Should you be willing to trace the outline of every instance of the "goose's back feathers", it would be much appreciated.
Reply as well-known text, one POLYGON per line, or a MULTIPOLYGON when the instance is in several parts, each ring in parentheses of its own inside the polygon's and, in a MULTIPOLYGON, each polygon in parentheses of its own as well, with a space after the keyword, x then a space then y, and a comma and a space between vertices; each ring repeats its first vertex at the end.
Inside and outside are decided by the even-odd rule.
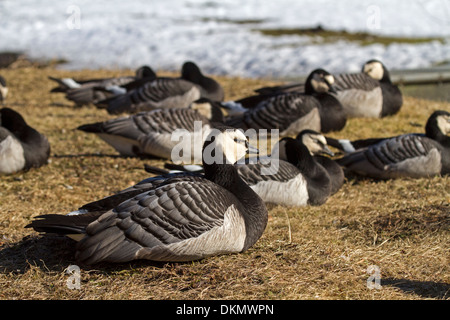
POLYGON ((339 160, 339 163, 344 166, 347 170, 360 174, 372 177, 384 179, 404 177, 411 177, 415 178, 432 176, 442 173, 441 156, 439 144, 432 140, 424 136, 410 134, 400 136, 382 140, 382 141, 367 148, 350 154, 339 160))
POLYGON ((245 130, 250 128, 257 129, 279 129, 281 136, 295 135, 305 129, 320 131, 320 126, 319 103, 314 97, 307 95, 296 93, 277 95, 263 101, 254 108, 249 110, 239 117, 229 119, 226 124, 236 127, 241 128, 245 130))
POLYGON ((129 113, 134 113, 162 108, 184 108, 188 106, 193 102, 201 98, 207 98, 214 101, 222 101, 224 97, 224 92, 222 86, 212 78, 204 76, 198 67, 193 62, 186 62, 182 68, 182 76, 179 78, 160 77, 136 86, 125 94, 114 97, 98 102, 96 105, 101 108, 105 107, 110 114, 129 113))
MULTIPOLYGON (((203 115, 200 111, 189 108, 182 109, 176 108, 172 109, 160 109, 117 118, 102 122, 92 124, 82 125, 77 129, 87 132, 96 134, 102 139, 116 149, 121 155, 130 156, 139 156, 148 155, 167 159, 171 157, 173 149, 177 144, 186 147, 184 140, 180 141, 182 137, 177 137, 172 134, 181 129, 183 133, 187 133, 201 134, 200 140, 206 136, 211 128, 210 119, 203 115)), ((190 143, 192 160, 197 163, 201 162, 201 153, 202 143, 198 143, 190 143)))

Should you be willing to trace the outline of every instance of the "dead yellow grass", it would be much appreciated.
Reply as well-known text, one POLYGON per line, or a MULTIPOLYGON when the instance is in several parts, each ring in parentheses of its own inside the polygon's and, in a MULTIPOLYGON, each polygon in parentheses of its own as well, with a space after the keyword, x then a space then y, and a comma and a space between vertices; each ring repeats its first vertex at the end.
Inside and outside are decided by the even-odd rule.
MULTIPOLYGON (((51 162, 45 167, 0 178, 0 299, 296 299, 448 299, 450 294, 450 257, 449 252, 450 186, 448 177, 412 180, 377 181, 352 178, 323 206, 297 209, 270 205, 269 222, 265 233, 255 246, 243 254, 220 256, 190 263, 174 263, 158 264, 146 262, 81 267, 81 289, 70 290, 66 285, 69 275, 64 272, 68 266, 77 262, 73 260, 73 241, 57 237, 43 238, 31 230, 24 228, 36 215, 50 213, 67 213, 90 201, 109 195, 147 177, 143 164, 162 165, 164 161, 118 157, 113 149, 94 136, 73 130, 80 124, 111 118, 105 111, 90 107, 76 108, 60 94, 50 94, 53 83, 47 79, 47 75, 85 78, 133 74, 131 70, 118 71, 104 70, 61 71, 50 68, 18 68, 2 70, 2 74, 8 81, 11 93, 5 105, 22 113, 26 120, 49 138, 52 147, 51 162), (381 290, 367 288, 368 268, 371 264, 378 266, 381 273, 381 290)), ((382 119, 351 119, 343 131, 331 135, 337 137, 358 138, 393 135, 408 132, 423 132, 423 126, 429 114, 436 109, 450 109, 449 104, 407 98, 399 115, 382 119)), ((253 88, 276 83, 272 81, 217 77, 225 89, 227 99, 239 98, 252 93, 253 88)))

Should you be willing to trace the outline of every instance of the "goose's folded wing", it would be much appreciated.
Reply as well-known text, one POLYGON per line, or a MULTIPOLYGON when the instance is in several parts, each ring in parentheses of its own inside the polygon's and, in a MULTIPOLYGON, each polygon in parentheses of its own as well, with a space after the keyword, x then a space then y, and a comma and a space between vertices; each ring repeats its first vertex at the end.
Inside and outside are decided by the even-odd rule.
POLYGON ((401 176, 402 175, 416 177, 439 173, 441 165, 440 155, 433 141, 421 135, 408 134, 388 139, 386 139, 379 143, 368 147, 367 149, 363 149, 350 154, 338 160, 341 165, 351 170, 355 170, 362 173, 366 172, 372 175, 371 173, 379 174, 383 173, 401 176))
POLYGON ((258 161, 257 163, 253 163, 238 165, 236 165, 239 174, 244 181, 251 186, 256 184, 262 181, 273 181, 284 182, 294 178, 299 174, 299 170, 294 166, 288 162, 281 160, 274 159, 272 160, 266 159, 266 161, 258 161))
POLYGON ((335 83, 333 86, 336 91, 343 91, 353 89, 367 91, 371 91, 380 86, 379 82, 374 79, 363 73, 355 73, 351 74, 342 74, 335 76, 335 83))
POLYGON ((248 128, 263 129, 278 129, 283 130, 289 127, 289 125, 302 117, 306 115, 314 109, 320 106, 319 102, 313 97, 301 94, 293 93, 274 96, 261 102, 254 108, 246 112, 241 119, 230 119, 228 124, 233 126, 235 123, 244 122, 248 128))
MULTIPOLYGON (((99 261, 125 261, 135 258, 139 258, 142 253, 147 259, 158 260, 183 260, 183 249, 177 253, 168 252, 173 245, 183 241, 189 241, 223 225, 225 212, 234 204, 236 199, 233 195, 219 186, 207 180, 203 180, 203 183, 186 181, 173 182, 142 193, 122 203, 113 210, 107 212, 86 228, 87 237, 80 241, 77 251, 77 258, 88 263, 93 263, 99 261)), ((188 244, 185 249, 189 251, 188 244)))
POLYGON ((168 183, 176 181, 203 181, 199 174, 191 173, 181 173, 166 174, 145 179, 134 185, 118 192, 110 196, 85 204, 71 214, 76 214, 90 212, 105 212, 111 210, 123 202, 144 192, 151 190, 168 183))

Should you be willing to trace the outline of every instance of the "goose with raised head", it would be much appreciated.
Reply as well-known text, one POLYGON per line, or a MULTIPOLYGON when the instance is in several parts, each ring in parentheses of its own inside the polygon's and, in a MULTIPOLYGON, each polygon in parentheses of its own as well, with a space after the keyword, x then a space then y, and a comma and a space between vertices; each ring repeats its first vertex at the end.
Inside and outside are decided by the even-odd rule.
POLYGON ((155 72, 148 66, 142 66, 135 71, 135 76, 127 76, 104 78, 81 80, 76 80, 72 78, 61 78, 49 77, 49 79, 54 81, 59 84, 49 92, 53 93, 65 93, 65 98, 73 102, 78 106, 93 104, 120 94, 123 94, 127 92, 127 85, 136 81, 149 81, 156 78, 155 72))
POLYGON ((204 97, 214 101, 223 101, 224 97, 224 92, 222 86, 216 81, 210 77, 205 76, 194 62, 185 62, 182 67, 181 78, 158 77, 152 81, 147 82, 124 94, 101 101, 96 104, 99 108, 106 107, 109 114, 130 113, 135 113, 163 108, 184 108, 194 101, 204 97))
POLYGON ((207 136, 216 123, 223 123, 223 114, 218 104, 202 98, 194 102, 187 108, 180 108, 160 109, 112 119, 103 122, 81 125, 76 129, 89 133, 93 133, 110 145, 123 156, 148 156, 166 159, 171 159, 173 155, 182 159, 184 163, 202 163, 202 151, 203 141, 207 136), (173 148, 183 148, 179 152, 173 148), (181 133, 174 136, 177 132, 181 133), (189 150, 185 149, 189 146, 189 150))
MULTIPOLYGON (((329 93, 333 92, 334 77, 326 71, 321 69, 316 69, 310 74, 306 82, 304 93, 293 92, 289 93, 273 94, 255 96, 255 106, 248 109, 242 107, 242 100, 238 100, 232 107, 229 103, 224 104, 232 109, 240 106, 243 112, 226 120, 226 124, 246 130, 250 128, 257 129, 280 129, 280 136, 294 136, 303 130, 308 129, 319 132, 323 131, 328 132, 342 129, 345 125, 346 121, 340 102, 329 93)), ((248 104, 248 100, 244 105, 248 104)))
POLYGON ((425 135, 421 134, 405 134, 394 137, 382 139, 378 142, 348 154, 336 161, 348 172, 379 179, 386 179, 408 177, 414 178, 429 177, 439 175, 448 175, 450 172, 450 137, 446 136, 450 133, 450 112, 439 110, 432 113, 428 119, 425 128, 425 135))
POLYGON ((0 174, 10 174, 35 167, 40 167, 47 164, 50 153, 50 145, 46 137, 35 129, 29 126, 21 115, 17 112, 9 108, 2 108, 0 111, 0 174))
POLYGON ((155 178, 158 182, 153 186, 151 178, 145 181, 146 187, 141 188, 137 193, 124 200, 124 195, 130 195, 129 190, 110 197, 109 201, 103 201, 104 207, 95 207, 96 211, 89 211, 87 206, 70 215, 47 215, 36 217, 29 226, 39 232, 65 234, 77 240, 75 256, 79 263, 90 264, 105 262, 117 263, 140 259, 156 261, 192 261, 215 255, 237 253, 245 251, 258 241, 266 227, 268 214, 264 201, 240 178, 233 164, 249 151, 248 141, 242 131, 219 126, 209 135, 204 144, 205 160, 204 164, 205 172, 204 178, 185 174, 163 178, 155 178), (208 161, 213 152, 215 161, 208 161))
POLYGON ((336 76, 335 89, 336 87, 337 97, 342 104, 346 114, 349 117, 367 117, 380 118, 398 113, 403 103, 403 98, 400 89, 391 82, 389 71, 381 61, 377 60, 369 60, 364 65, 361 73, 341 74, 336 76))
MULTIPOLYGON (((402 94, 398 86, 392 83, 389 71, 381 61, 373 59, 366 62, 359 73, 343 73, 334 75, 335 81, 334 88, 336 91, 334 96, 339 100, 342 105, 346 117, 372 117, 379 118, 395 114, 399 111, 403 103, 403 99, 402 94)), ((291 83, 289 84, 260 88, 255 91, 261 95, 265 95, 285 93, 301 93, 305 92, 305 83, 291 83)))

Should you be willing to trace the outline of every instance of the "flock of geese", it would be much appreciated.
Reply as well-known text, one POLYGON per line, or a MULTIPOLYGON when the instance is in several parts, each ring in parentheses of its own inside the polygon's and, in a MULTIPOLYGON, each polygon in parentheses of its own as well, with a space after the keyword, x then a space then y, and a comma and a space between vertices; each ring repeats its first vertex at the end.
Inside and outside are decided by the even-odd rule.
MULTIPOLYGON (((263 235, 268 219, 267 203, 299 207, 322 204, 341 188, 348 173, 380 179, 407 177, 416 178, 450 174, 450 113, 443 110, 433 111, 426 124, 424 133, 413 133, 396 136, 352 141, 324 136, 328 132, 341 130, 349 117, 383 117, 396 114, 403 104, 402 93, 391 81, 387 68, 379 60, 369 60, 359 73, 333 75, 322 69, 312 71, 305 82, 257 89, 254 94, 235 101, 224 101, 224 90, 218 82, 204 74, 194 62, 184 62, 180 77, 160 77, 148 66, 139 67, 134 76, 80 81, 67 78, 49 78, 58 84, 52 91, 62 93, 77 105, 92 104, 118 116, 103 122, 84 124, 77 129, 88 134, 95 134, 124 156, 149 156, 170 160, 176 142, 171 139, 172 133, 179 128, 193 133, 196 121, 201 121, 202 143, 193 145, 191 164, 167 162, 164 168, 146 166, 146 170, 156 175, 108 197, 89 203, 66 215, 51 214, 38 216, 28 226, 39 232, 65 235, 77 241, 76 258, 80 263, 91 264, 102 262, 120 263, 138 259, 158 261, 190 261, 220 254, 244 252, 263 235), (281 138, 273 147, 269 155, 260 156, 243 132, 248 129, 278 129, 281 138), (204 152, 213 149, 218 156, 217 161, 205 161, 204 152), (336 148, 344 155, 337 159, 328 146, 336 148)), ((30 126, 17 111, 5 107, 0 110, 0 174, 9 174, 45 165, 50 155, 50 145, 46 137, 30 126)), ((0 100, 5 99, 7 94, 6 80, 0 77, 0 100)))

